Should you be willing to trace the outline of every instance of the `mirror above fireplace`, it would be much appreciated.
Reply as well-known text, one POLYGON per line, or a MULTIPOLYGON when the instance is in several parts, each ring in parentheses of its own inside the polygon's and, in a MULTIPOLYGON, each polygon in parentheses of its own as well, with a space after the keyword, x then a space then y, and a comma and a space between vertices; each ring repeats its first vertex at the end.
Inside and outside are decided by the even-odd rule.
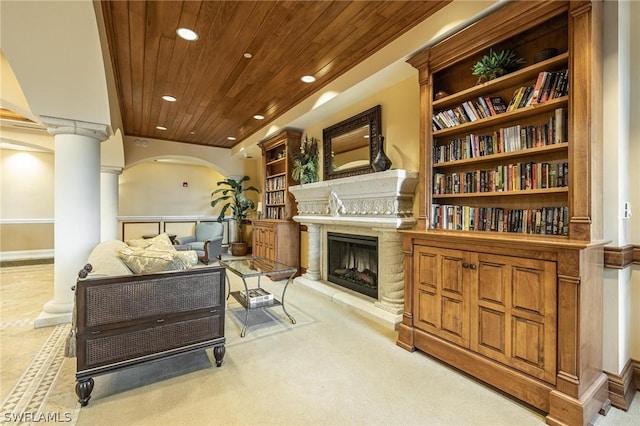
POLYGON ((327 128, 323 129, 323 179, 327 180, 370 173, 374 171, 371 164, 379 149, 378 137, 381 133, 381 106, 379 105, 327 128))

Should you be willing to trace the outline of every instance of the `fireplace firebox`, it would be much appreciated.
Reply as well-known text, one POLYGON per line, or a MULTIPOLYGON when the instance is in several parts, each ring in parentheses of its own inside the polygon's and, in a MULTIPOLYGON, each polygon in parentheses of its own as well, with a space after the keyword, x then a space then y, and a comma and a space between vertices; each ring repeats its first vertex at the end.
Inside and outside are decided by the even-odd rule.
POLYGON ((327 271, 328 281, 377 299, 378 295, 378 241, 377 237, 364 236, 327 232, 327 238, 328 254, 327 258, 328 266, 327 271))

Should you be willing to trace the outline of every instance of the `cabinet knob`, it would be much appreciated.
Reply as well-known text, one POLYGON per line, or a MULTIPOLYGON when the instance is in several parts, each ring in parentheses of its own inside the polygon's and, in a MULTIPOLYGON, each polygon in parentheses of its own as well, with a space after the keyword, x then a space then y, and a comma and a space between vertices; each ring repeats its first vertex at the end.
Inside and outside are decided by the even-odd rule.
POLYGON ((477 266, 474 264, 470 264, 469 267, 470 269, 475 270, 477 266))
POLYGON ((463 268, 468 268, 469 266, 469 264, 465 262, 463 262, 462 265, 463 268))

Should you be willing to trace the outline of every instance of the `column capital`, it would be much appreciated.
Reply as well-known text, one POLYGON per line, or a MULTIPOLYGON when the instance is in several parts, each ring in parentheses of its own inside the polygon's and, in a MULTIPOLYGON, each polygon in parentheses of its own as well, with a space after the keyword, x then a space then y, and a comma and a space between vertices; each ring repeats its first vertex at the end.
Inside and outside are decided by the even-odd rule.
POLYGON ((101 166, 100 171, 102 173, 106 173, 118 175, 122 174, 123 170, 123 168, 122 167, 108 166, 101 166))
POLYGON ((67 134, 75 134, 95 138, 101 142, 106 140, 109 135, 109 128, 107 125, 103 124, 73 120, 47 116, 41 116, 42 123, 47 126, 47 130, 50 135, 67 134))

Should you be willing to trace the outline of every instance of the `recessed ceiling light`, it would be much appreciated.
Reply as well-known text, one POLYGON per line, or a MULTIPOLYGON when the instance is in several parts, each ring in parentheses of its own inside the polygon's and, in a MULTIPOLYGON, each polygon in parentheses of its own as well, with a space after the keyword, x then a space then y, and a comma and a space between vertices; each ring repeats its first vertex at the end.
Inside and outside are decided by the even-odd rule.
POLYGON ((261 120, 265 118, 263 115, 261 115, 257 114, 253 116, 254 119, 261 120))
POLYGON ((189 41, 193 41, 197 40, 199 36, 193 30, 186 28, 177 28, 176 33, 182 38, 189 41))
POLYGON ((234 141, 236 140, 236 137, 230 136, 229 137, 228 135, 227 140, 234 141))
POLYGON ((168 129, 164 126, 156 126, 156 129, 161 130, 166 130, 168 129))
POLYGON ((316 81, 316 78, 310 75, 306 75, 302 77, 301 76, 301 80, 305 83, 312 83, 316 81))
POLYGON ((190 134, 191 135, 195 135, 196 132, 194 131, 190 131, 189 135, 190 134))
POLYGON ((243 54, 244 58, 250 59, 250 57, 251 59, 253 55, 251 53, 247 52, 243 54))
POLYGON ((171 102, 175 102, 177 99, 174 97, 169 95, 165 95, 161 97, 163 100, 171 102))

